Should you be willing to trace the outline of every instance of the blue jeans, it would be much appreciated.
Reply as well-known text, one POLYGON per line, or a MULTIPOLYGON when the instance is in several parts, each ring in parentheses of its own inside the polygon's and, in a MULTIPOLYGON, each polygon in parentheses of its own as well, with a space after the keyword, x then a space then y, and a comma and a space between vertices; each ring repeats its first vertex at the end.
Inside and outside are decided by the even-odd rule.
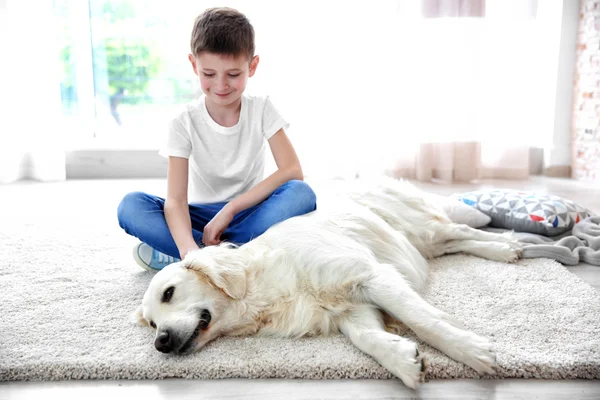
MULTIPOLYGON (((307 183, 297 180, 293 180, 284 184, 274 191, 271 196, 260 203, 235 215, 233 220, 221 236, 221 240, 241 245, 262 234, 272 225, 292 217, 305 214, 316 209, 316 195, 307 183)), ((126 195, 118 206, 118 217, 119 225, 129 234, 136 237, 153 248, 178 259, 180 254, 167 225, 164 213, 165 199, 141 192, 133 192, 126 195)), ((204 227, 227 204, 227 202, 206 204, 189 204, 193 239, 201 246, 204 227)))

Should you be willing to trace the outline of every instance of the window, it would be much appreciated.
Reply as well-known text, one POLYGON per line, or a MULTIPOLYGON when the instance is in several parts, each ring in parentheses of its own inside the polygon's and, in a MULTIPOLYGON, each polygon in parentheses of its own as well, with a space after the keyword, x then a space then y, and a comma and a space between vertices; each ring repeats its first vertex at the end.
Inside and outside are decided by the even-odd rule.
POLYGON ((62 108, 69 127, 69 141, 73 147, 136 148, 158 148, 168 118, 174 113, 178 106, 191 100, 199 95, 199 88, 187 59, 189 36, 195 15, 208 5, 197 1, 178 2, 176 7, 164 1, 148 0, 141 1, 123 0, 55 0, 55 11, 59 33, 59 51, 62 68, 61 85, 62 108))

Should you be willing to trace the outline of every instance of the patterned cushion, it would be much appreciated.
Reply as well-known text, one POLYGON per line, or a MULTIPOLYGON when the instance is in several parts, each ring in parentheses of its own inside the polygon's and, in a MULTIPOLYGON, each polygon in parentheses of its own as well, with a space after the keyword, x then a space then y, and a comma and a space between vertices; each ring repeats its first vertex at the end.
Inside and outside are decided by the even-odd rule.
POLYGON ((492 190, 483 190, 451 195, 457 199, 476 208, 491 217, 490 227, 509 229, 517 231, 534 233, 549 236, 555 236, 570 230, 577 223, 591 215, 590 211, 571 201, 553 195, 505 189, 496 189, 492 190))

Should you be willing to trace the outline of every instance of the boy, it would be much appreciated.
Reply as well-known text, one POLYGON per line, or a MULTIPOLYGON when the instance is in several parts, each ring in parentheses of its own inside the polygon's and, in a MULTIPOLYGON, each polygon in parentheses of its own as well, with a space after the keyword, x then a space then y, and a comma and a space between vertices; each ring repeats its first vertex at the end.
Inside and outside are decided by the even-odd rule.
POLYGON ((254 30, 247 18, 238 11, 228 8, 211 8, 196 17, 191 39, 191 53, 188 57, 200 83, 203 94, 199 99, 190 103, 170 124, 166 146, 158 153, 168 158, 167 199, 139 192, 128 193, 118 207, 119 224, 129 234, 143 241, 134 247, 134 258, 141 267, 151 270, 159 270, 203 245, 214 245, 224 241, 242 244, 263 233, 271 226, 283 220, 315 210, 316 198, 312 190, 303 180, 302 168, 294 149, 284 131, 289 126, 278 113, 268 97, 255 97, 243 95, 249 77, 254 75, 260 58, 254 54, 254 30), (263 180, 266 141, 270 145, 278 170, 263 180))

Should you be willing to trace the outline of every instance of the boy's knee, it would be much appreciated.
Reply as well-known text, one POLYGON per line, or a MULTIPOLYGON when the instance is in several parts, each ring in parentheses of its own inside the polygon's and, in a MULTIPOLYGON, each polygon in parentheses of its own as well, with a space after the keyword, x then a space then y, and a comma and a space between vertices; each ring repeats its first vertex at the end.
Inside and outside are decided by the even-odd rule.
POLYGON ((119 204, 118 208, 117 213, 119 224, 123 229, 125 224, 130 220, 131 215, 136 213, 143 209, 146 202, 147 204, 147 194, 137 191, 139 192, 131 192, 124 196, 124 197, 119 204))
POLYGON ((288 189, 293 193, 293 197, 296 203, 302 206, 306 213, 307 212, 314 211, 316 208, 316 195, 313 190, 306 182, 299 180, 292 180, 288 182, 287 181, 288 189))

